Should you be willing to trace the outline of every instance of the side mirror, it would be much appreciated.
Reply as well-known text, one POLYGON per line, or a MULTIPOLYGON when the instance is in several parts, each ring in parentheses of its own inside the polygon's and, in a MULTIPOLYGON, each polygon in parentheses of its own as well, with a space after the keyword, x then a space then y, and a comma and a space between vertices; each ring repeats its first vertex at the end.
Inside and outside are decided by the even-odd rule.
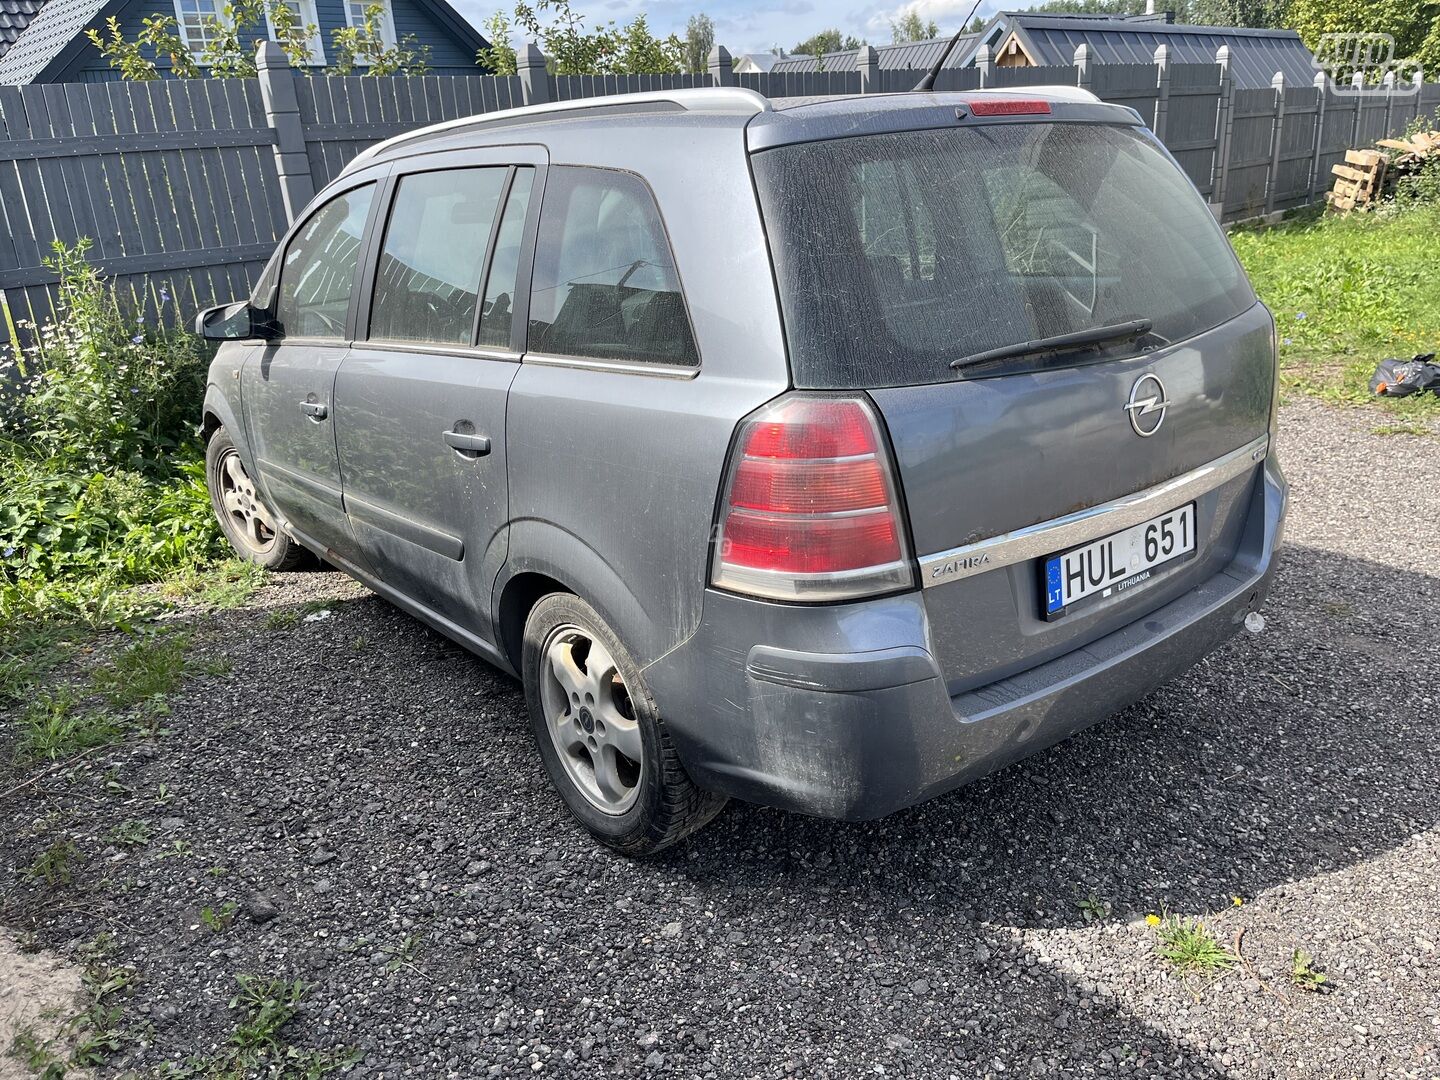
POLYGON ((195 331, 203 338, 209 340, 270 340, 281 336, 280 329, 269 312, 252 306, 249 302, 240 302, 209 308, 200 312, 196 318, 195 331))

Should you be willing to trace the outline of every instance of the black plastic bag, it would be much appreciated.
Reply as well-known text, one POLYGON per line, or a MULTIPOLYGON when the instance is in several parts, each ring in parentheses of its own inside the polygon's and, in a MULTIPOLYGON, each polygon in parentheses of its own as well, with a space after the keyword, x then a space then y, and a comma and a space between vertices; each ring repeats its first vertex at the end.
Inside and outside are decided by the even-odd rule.
POLYGON ((1395 397, 1403 397, 1428 390, 1440 395, 1440 364, 1433 363, 1436 353, 1419 355, 1408 361, 1391 358, 1382 359, 1370 381, 1370 388, 1374 394, 1395 397))

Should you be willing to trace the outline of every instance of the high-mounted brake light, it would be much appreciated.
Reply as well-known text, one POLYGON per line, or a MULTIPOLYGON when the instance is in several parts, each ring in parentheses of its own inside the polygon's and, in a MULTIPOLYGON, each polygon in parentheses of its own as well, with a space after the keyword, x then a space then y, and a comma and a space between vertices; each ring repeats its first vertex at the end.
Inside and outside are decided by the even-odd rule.
POLYGON ((1050 102, 1040 99, 990 99, 969 102, 970 112, 976 116, 1002 116, 1048 114, 1052 112, 1050 102))
POLYGON ((863 400, 791 394, 776 400, 742 421, 721 504, 712 580, 717 586, 752 595, 785 600, 838 600, 892 591, 914 584, 891 466, 874 413, 863 400))

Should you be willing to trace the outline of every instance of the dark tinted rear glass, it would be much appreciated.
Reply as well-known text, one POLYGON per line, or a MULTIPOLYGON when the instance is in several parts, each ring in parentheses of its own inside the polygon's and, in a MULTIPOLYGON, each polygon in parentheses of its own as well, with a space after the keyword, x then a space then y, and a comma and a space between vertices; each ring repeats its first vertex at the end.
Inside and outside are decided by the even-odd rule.
POLYGON ((1208 209, 1184 176, 1139 129, 1080 124, 1026 123, 893 133, 787 146, 756 154, 754 164, 780 289, 795 384, 806 388, 845 388, 915 384, 954 379, 949 361, 1006 345, 1143 319, 1154 322, 1154 342, 1181 340, 1228 320, 1255 303, 1252 291, 1208 209))

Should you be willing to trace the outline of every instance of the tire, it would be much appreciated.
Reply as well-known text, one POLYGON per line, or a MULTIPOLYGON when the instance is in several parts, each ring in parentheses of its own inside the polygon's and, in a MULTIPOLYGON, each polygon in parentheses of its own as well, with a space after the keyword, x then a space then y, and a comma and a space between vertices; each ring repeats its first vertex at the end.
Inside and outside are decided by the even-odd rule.
POLYGON ((524 630, 522 673, 532 732, 551 781, 575 818, 599 841, 627 855, 648 855, 668 847, 706 824, 722 809, 727 799, 696 787, 684 769, 640 673, 629 652, 589 604, 569 593, 545 595, 532 609, 524 630))
POLYGON ((260 497, 226 429, 222 425, 211 434, 206 447, 206 479, 212 506, 226 539, 240 558, 269 570, 290 571, 312 563, 308 552, 276 527, 276 517, 260 497))

